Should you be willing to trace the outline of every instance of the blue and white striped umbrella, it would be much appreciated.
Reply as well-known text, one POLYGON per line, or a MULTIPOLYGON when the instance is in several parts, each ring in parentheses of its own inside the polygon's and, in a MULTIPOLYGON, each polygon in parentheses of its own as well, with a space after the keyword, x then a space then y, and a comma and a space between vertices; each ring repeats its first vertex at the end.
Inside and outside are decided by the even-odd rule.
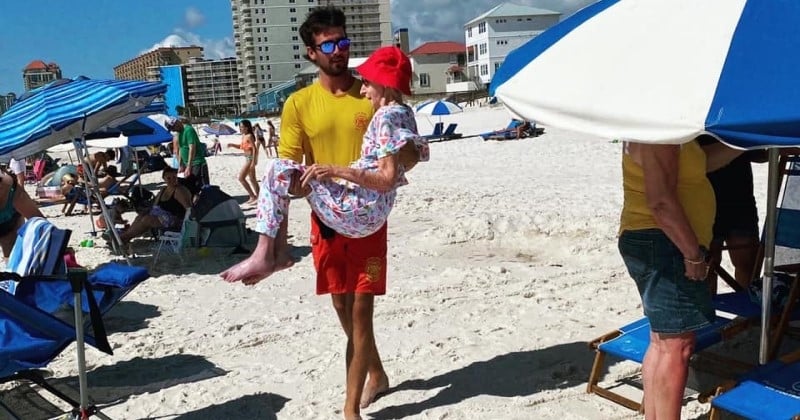
POLYGON ((463 110, 458 104, 443 100, 436 100, 423 104, 416 109, 416 112, 420 114, 436 116, 448 115, 463 112, 463 110))
POLYGON ((166 92, 166 85, 156 82, 116 80, 96 80, 81 77, 74 79, 65 79, 56 81, 27 93, 0 117, 0 156, 22 158, 33 154, 65 141, 81 138, 86 134, 102 130, 111 123, 116 126, 135 119, 142 116, 133 113, 147 106, 158 96, 166 92))
POLYGON ((498 96, 512 113, 545 124, 606 137, 654 143, 677 144, 688 141, 703 133, 716 134, 728 143, 745 148, 798 145, 800 141, 800 33, 800 2, 795 0, 603 0, 587 7, 510 53, 492 80, 490 93, 498 96))

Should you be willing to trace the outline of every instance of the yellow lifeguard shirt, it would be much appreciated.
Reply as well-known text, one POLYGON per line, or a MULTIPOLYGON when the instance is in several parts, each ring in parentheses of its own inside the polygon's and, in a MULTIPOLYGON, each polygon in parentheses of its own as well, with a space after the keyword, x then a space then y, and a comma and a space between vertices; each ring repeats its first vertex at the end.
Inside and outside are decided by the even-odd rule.
POLYGON ((317 82, 290 95, 284 106, 281 118, 280 136, 278 152, 279 157, 309 164, 316 163, 346 166, 360 157, 363 137, 374 111, 370 101, 360 95, 361 82, 357 79, 345 94, 335 95, 323 87, 317 82))
MULTIPOLYGON (((677 187, 679 200, 694 232, 697 236, 699 244, 708 247, 711 241, 713 234, 712 230, 716 212, 714 191, 706 176, 706 154, 695 140, 681 145, 680 149, 677 187)), ((646 202, 644 187, 644 178, 642 168, 628 154, 623 153, 622 166, 623 174, 624 201, 619 231, 659 228, 646 202)))

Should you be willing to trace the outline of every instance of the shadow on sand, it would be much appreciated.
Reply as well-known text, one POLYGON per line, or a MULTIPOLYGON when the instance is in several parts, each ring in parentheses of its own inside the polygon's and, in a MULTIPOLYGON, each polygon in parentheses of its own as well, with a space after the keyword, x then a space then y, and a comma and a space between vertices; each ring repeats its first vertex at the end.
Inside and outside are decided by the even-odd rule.
POLYGON ((465 367, 427 379, 418 379, 405 381, 390 389, 386 395, 399 391, 414 390, 430 390, 442 388, 435 396, 423 401, 394 406, 390 406, 369 414, 371 418, 380 419, 399 418, 418 415, 429 409, 449 406, 480 395, 511 397, 529 396, 544 390, 563 389, 585 383, 592 365, 592 355, 585 342, 574 342, 537 350, 508 353, 485 361, 475 362, 465 367))
MULTIPOLYGON (((201 381, 215 377, 227 375, 226 371, 217 367, 202 356, 185 354, 179 354, 152 359, 136 358, 111 365, 101 366, 87 373, 90 401, 100 406, 101 411, 104 406, 121 404, 132 396, 156 392, 176 385, 201 381)), ((57 407, 50 401, 42 397, 41 391, 24 382, 2 394, 3 400, 21 419, 47 419, 63 415, 66 407, 57 407)), ((47 381, 57 389, 78 400, 78 376, 48 379, 47 381)))
POLYGON ((277 420, 277 414, 285 405, 290 399, 277 394, 265 393, 263 394, 247 395, 231 401, 224 402, 173 417, 171 417, 175 420, 236 419, 252 419, 277 420))

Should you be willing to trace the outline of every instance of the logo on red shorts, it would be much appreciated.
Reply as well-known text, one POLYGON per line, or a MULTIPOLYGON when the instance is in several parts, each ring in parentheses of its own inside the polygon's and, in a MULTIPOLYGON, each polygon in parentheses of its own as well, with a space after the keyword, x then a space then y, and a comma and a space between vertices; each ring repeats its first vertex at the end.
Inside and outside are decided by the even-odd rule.
POLYGON ((372 282, 376 282, 379 278, 381 273, 382 267, 381 259, 376 257, 371 257, 366 260, 365 269, 366 276, 368 281, 372 282))

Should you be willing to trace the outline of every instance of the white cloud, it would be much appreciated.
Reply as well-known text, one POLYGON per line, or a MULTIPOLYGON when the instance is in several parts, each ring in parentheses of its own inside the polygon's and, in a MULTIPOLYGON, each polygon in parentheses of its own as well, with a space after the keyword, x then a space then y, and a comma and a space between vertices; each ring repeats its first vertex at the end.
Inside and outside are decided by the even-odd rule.
POLYGON ((141 54, 163 47, 175 47, 198 46, 204 47, 204 58, 216 59, 231 57, 235 57, 235 47, 232 37, 227 37, 220 39, 205 39, 192 32, 178 28, 176 28, 173 33, 167 36, 162 40, 158 42, 148 49, 139 53, 141 54))
POLYGON ((193 7, 188 7, 185 13, 185 23, 188 28, 194 28, 199 26, 203 24, 205 19, 204 15, 197 9, 193 7))
MULTIPOLYGON (((427 0, 423 1, 391 0, 391 5, 394 28, 408 28, 411 46, 413 48, 424 42, 433 41, 451 41, 464 42, 464 24, 470 20, 486 12, 499 4, 498 0, 460 0, 457 7, 453 7, 453 0, 427 0)), ((562 19, 596 0, 513 0, 512 3, 556 11, 562 13, 562 19)))

